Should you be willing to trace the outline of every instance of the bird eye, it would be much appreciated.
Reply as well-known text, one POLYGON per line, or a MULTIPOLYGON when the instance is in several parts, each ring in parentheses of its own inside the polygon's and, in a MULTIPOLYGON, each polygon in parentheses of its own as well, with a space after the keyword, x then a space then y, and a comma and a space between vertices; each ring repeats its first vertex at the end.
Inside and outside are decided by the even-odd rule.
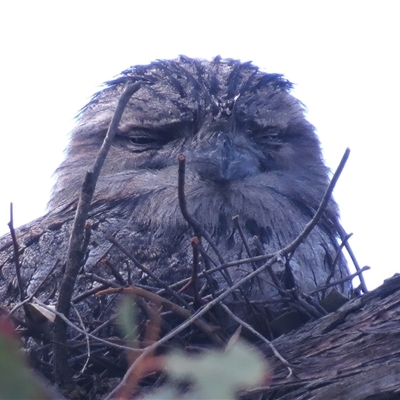
POLYGON ((130 141, 130 150, 133 152, 140 152, 152 149, 156 149, 159 148, 170 140, 168 133, 162 131, 146 129, 138 129, 134 128, 124 137, 130 141))
POLYGON ((280 130, 279 128, 275 126, 270 126, 272 127, 267 127, 260 130, 253 135, 254 140, 259 141, 266 144, 271 143, 271 144, 275 144, 280 141, 280 130))
POLYGON ((133 144, 142 145, 150 144, 158 142, 158 141, 156 138, 140 136, 136 136, 134 137, 130 137, 129 139, 133 144))

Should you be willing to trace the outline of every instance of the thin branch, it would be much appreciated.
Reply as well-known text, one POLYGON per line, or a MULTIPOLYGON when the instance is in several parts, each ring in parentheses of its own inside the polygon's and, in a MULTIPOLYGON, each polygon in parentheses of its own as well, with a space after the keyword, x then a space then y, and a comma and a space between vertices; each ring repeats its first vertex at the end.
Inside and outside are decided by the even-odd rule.
POLYGON ((31 295, 23 301, 18 304, 10 311, 10 315, 11 315, 22 306, 27 303, 31 301, 34 296, 36 296, 36 295, 39 290, 47 280, 51 274, 58 265, 60 261, 60 259, 57 259, 55 263, 51 269, 48 272, 41 282, 35 289, 31 295))
POLYGON ((90 342, 89 337, 86 331, 83 321, 77 308, 74 304, 70 305, 72 306, 80 322, 82 329, 85 333, 86 342, 87 346, 87 357, 81 372, 82 373, 84 372, 90 359, 91 353, 90 342))
POLYGON ((12 239, 14 255, 14 259, 16 268, 16 273, 17 281, 20 297, 21 302, 23 301, 25 296, 24 293, 22 280, 21 273, 21 267, 19 259, 19 248, 17 240, 13 223, 13 203, 10 203, 10 220, 8 224, 10 231, 12 239))
MULTIPOLYGON (((343 227, 338 222, 337 227, 337 229, 342 240, 342 241, 345 241, 345 244, 346 249, 348 252, 350 256, 357 271, 359 272, 362 270, 361 269, 354 254, 350 245, 348 241, 346 241, 345 240, 347 236, 347 234, 343 227)), ((359 275, 362 291, 365 293, 369 293, 363 276, 361 272, 359 275)))
MULTIPOLYGON (((109 284, 108 284, 108 280, 107 283, 107 284, 103 284, 92 288, 82 293, 75 297, 71 300, 71 303, 76 304, 90 296, 96 293, 101 290, 103 290, 111 286, 112 288, 113 286, 109 284)), ((90 277, 95 274, 85 274, 85 276, 89 276, 90 277)), ((115 284, 117 288, 119 285, 115 284)))
POLYGON ((347 148, 342 158, 340 163, 333 176, 326 190, 322 200, 314 216, 310 222, 306 224, 305 228, 303 230, 293 242, 282 251, 286 255, 295 251, 295 250, 307 237, 312 230, 317 224, 321 218, 325 210, 332 195, 335 186, 343 170, 348 159, 351 149, 347 148))
MULTIPOLYGON (((68 316, 74 287, 78 271, 82 264, 84 253, 83 245, 85 242, 85 226, 96 185, 100 172, 112 143, 125 108, 132 95, 140 89, 144 82, 140 81, 127 85, 119 100, 105 138, 93 166, 91 170, 86 172, 85 178, 82 186, 69 243, 66 266, 66 269, 61 283, 58 302, 57 309, 63 315, 68 316)), ((62 319, 56 318, 54 325, 54 364, 55 378, 57 383, 72 382, 72 372, 68 362, 68 355, 66 349, 62 344, 66 342, 67 338, 67 328, 62 319)))
MULTIPOLYGON (((33 298, 35 302, 58 317, 65 322, 66 326, 67 325, 81 334, 89 337, 94 340, 114 348, 132 352, 136 352, 140 354, 143 350, 132 348, 127 346, 119 345, 110 341, 105 340, 81 329, 74 324, 67 318, 61 313, 47 306, 47 305, 36 298, 33 298)), ((62 346, 67 348, 68 347, 66 343, 63 343, 62 346)))
POLYGON ((358 276, 364 272, 371 269, 369 266, 364 266, 364 267, 352 274, 346 277, 341 279, 319 287, 309 293, 309 295, 311 295, 317 293, 317 292, 325 290, 329 288, 345 282, 351 280, 357 276, 358 276))
MULTIPOLYGON (((157 305, 175 313, 175 314, 187 319, 190 319, 192 315, 189 311, 157 295, 156 294, 134 286, 129 286, 131 287, 114 289, 114 288, 105 290, 97 293, 98 296, 109 294, 119 293, 128 294, 133 294, 141 297, 157 305)), ((204 321, 197 318, 194 323, 194 324, 211 338, 214 342, 218 344, 222 344, 221 340, 215 332, 218 328, 210 325, 204 321)))
POLYGON ((222 256, 217 247, 213 242, 208 234, 202 227, 198 221, 192 216, 190 214, 187 209, 187 204, 184 190, 185 186, 185 177, 186 159, 184 155, 180 154, 178 157, 179 166, 178 169, 178 196, 180 209, 182 214, 185 219, 193 229, 196 236, 200 237, 204 237, 211 247, 218 258, 221 264, 224 264, 225 262, 222 256))
POLYGON ((199 263, 199 248, 200 242, 199 238, 196 236, 191 239, 191 243, 193 251, 193 262, 192 275, 190 279, 179 291, 179 293, 184 293, 187 289, 191 287, 193 292, 194 305, 197 310, 203 303, 203 302, 199 294, 198 285, 199 263))
POLYGON ((169 294, 172 296, 182 304, 189 309, 193 309, 177 292, 173 291, 169 285, 160 279, 149 269, 138 261, 135 256, 117 241, 114 237, 111 236, 107 239, 129 258, 134 262, 135 266, 144 272, 169 294))
POLYGON ((271 341, 270 341, 253 328, 253 327, 238 317, 221 301, 221 307, 227 312, 229 316, 253 334, 270 347, 275 356, 287 367, 289 371, 289 376, 292 375, 292 368, 297 368, 297 366, 290 363, 280 354, 271 341))
MULTIPOLYGON (((338 250, 336 252, 334 260, 332 262, 331 270, 329 275, 326 280, 326 285, 330 285, 329 284, 334 275, 335 269, 338 261, 342 252, 343 248, 347 242, 353 234, 351 233, 347 235, 346 236, 342 241, 339 246, 338 250)), ((324 294, 321 296, 324 297, 324 294)))
POLYGON ((109 259, 108 257, 103 257, 100 262, 103 264, 107 265, 110 269, 112 274, 118 282, 120 285, 124 286, 128 285, 127 284, 124 279, 121 275, 118 270, 114 265, 109 259))
MULTIPOLYGON (((235 226, 238 231, 242 241, 245 247, 248 257, 252 257, 252 254, 250 248, 244 235, 243 231, 239 222, 239 215, 237 215, 231 218, 235 226)), ((251 263, 252 265, 253 270, 257 269, 255 263, 251 263)), ((261 253, 264 254, 264 252, 261 253)))
MULTIPOLYGON (((267 270, 275 286, 275 287, 282 296, 283 298, 287 294, 285 290, 282 287, 272 268, 272 265, 267 267, 267 270)), ((264 254, 264 250, 262 245, 258 237, 254 235, 253 239, 259 253, 264 254)))

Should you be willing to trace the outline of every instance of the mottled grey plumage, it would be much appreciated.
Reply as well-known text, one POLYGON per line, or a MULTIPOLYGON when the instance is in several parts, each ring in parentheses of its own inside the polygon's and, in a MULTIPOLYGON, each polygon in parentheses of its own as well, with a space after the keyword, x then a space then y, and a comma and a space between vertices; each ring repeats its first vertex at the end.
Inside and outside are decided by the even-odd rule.
MULTIPOLYGON (((140 280, 133 264, 107 241, 107 236, 112 234, 160 277, 170 283, 190 275, 192 255, 190 242, 193 232, 181 215, 178 202, 177 181, 177 155, 184 154, 187 160, 186 184, 185 189, 189 211, 201 224, 218 246, 226 262, 247 256, 242 242, 232 222, 232 216, 238 215, 250 248, 258 255, 252 237, 257 234, 268 254, 290 243, 301 231, 316 211, 328 184, 328 171, 323 162, 319 142, 312 126, 305 118, 302 104, 290 95, 291 84, 280 75, 261 72, 253 64, 217 58, 207 61, 181 57, 175 60, 155 62, 147 66, 132 67, 113 80, 84 107, 72 135, 66 158, 57 171, 57 179, 47 215, 20 230, 19 239, 24 248, 21 258, 27 290, 31 292, 58 258, 64 260, 74 209, 85 172, 93 163, 126 82, 144 79, 152 83, 142 87, 130 100, 122 118, 117 135, 101 172, 91 210, 92 236, 83 271, 95 273, 112 280, 109 268, 98 260, 107 254, 126 279, 128 264, 133 269, 135 282, 140 280)), ((335 227, 339 211, 332 200, 320 223, 295 253, 290 263, 297 287, 307 293, 325 283, 338 248, 335 227)), ((0 241, 2 273, 1 301, 17 300, 9 236, 0 241)), ((259 280, 245 286, 244 291, 251 300, 269 301, 278 298, 277 292, 268 282, 272 281, 267 273, 262 273, 259 280)), ((250 264, 229 269, 234 282, 253 270, 250 264)), ((342 255, 334 268, 333 281, 349 274, 342 255)), ((293 284, 282 264, 274 267, 282 283, 289 287, 293 284)), ((81 274, 76 291, 89 288, 93 283, 81 274)), ((53 286, 48 283, 40 296, 58 296, 53 286)), ((351 285, 345 284, 335 288, 348 297, 351 285)), ((226 283, 219 273, 214 275, 219 287, 226 287, 226 283)), ((213 262, 219 264, 214 252, 202 241, 213 262)), ((56 274, 51 282, 55 285, 61 274, 56 274)))

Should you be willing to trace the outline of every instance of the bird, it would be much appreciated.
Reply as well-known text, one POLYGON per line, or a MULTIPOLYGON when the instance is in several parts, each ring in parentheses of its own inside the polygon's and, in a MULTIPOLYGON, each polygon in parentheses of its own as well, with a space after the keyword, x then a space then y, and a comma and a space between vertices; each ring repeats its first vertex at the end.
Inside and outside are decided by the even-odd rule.
MULTIPOLYGON (((107 238, 113 237, 161 281, 171 285, 191 276, 193 265, 192 239, 197 233, 182 215, 178 192, 178 156, 186 157, 184 194, 188 212, 208 236, 211 242, 201 238, 200 271, 244 258, 277 252, 295 239, 315 214, 329 184, 329 171, 323 159, 320 143, 313 126, 306 118, 304 105, 291 94, 292 83, 280 74, 264 72, 252 63, 218 57, 208 60, 180 56, 171 60, 159 60, 149 64, 130 67, 108 82, 79 113, 76 126, 72 131, 65 158, 55 173, 56 179, 46 215, 18 229, 19 259, 24 290, 27 296, 33 294, 44 301, 56 301, 61 277, 64 271, 70 233, 85 173, 90 169, 102 144, 119 99, 128 83, 145 82, 128 101, 98 180, 89 213, 90 235, 74 292, 75 297, 99 284, 99 277, 120 284, 158 285, 142 271, 107 238), (218 256, 210 242, 219 250, 218 256)), ((347 262, 340 250, 337 228, 339 213, 337 204, 331 198, 319 223, 288 259, 276 261, 272 269, 282 289, 309 294, 328 282, 341 281, 334 288, 347 299, 352 292, 347 262)), ((283 309, 279 288, 265 269, 255 278, 244 283, 230 298, 232 303, 269 304, 268 311, 274 319, 283 309)), ((19 301, 11 236, 7 235, 0 239, 0 301, 3 306, 10 307, 19 301)), ((206 287, 206 293, 219 293, 248 275, 266 261, 255 261, 212 273, 212 281, 200 280, 206 287)), ((106 307, 103 299, 88 296, 80 302, 86 319, 97 319, 106 307)), ((312 295, 319 300, 320 292, 312 295)))

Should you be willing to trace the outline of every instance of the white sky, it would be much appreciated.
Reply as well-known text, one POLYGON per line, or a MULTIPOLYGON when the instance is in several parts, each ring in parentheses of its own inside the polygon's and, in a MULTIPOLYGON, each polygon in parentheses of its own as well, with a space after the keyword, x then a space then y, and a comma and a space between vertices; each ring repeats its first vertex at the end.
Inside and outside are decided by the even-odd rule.
POLYGON ((335 190, 335 197, 341 208, 342 221, 346 230, 354 233, 351 244, 361 265, 370 265, 373 269, 365 274, 369 288, 373 288, 400 269, 396 250, 399 243, 399 143, 400 43, 399 1, 342 0, 208 1, 45 1, 0 2, 0 66, 1 92, 0 96, 1 124, 0 149, 0 234, 6 233, 9 219, 9 202, 13 200, 15 225, 21 225, 43 214, 53 182, 50 176, 60 162, 78 111, 102 83, 132 65, 147 63, 159 58, 174 58, 179 54, 195 57, 210 58, 216 55, 253 62, 267 72, 282 73, 297 86, 294 93, 308 107, 308 118, 316 126, 328 165, 334 170, 347 146, 352 150, 349 162, 335 190))

